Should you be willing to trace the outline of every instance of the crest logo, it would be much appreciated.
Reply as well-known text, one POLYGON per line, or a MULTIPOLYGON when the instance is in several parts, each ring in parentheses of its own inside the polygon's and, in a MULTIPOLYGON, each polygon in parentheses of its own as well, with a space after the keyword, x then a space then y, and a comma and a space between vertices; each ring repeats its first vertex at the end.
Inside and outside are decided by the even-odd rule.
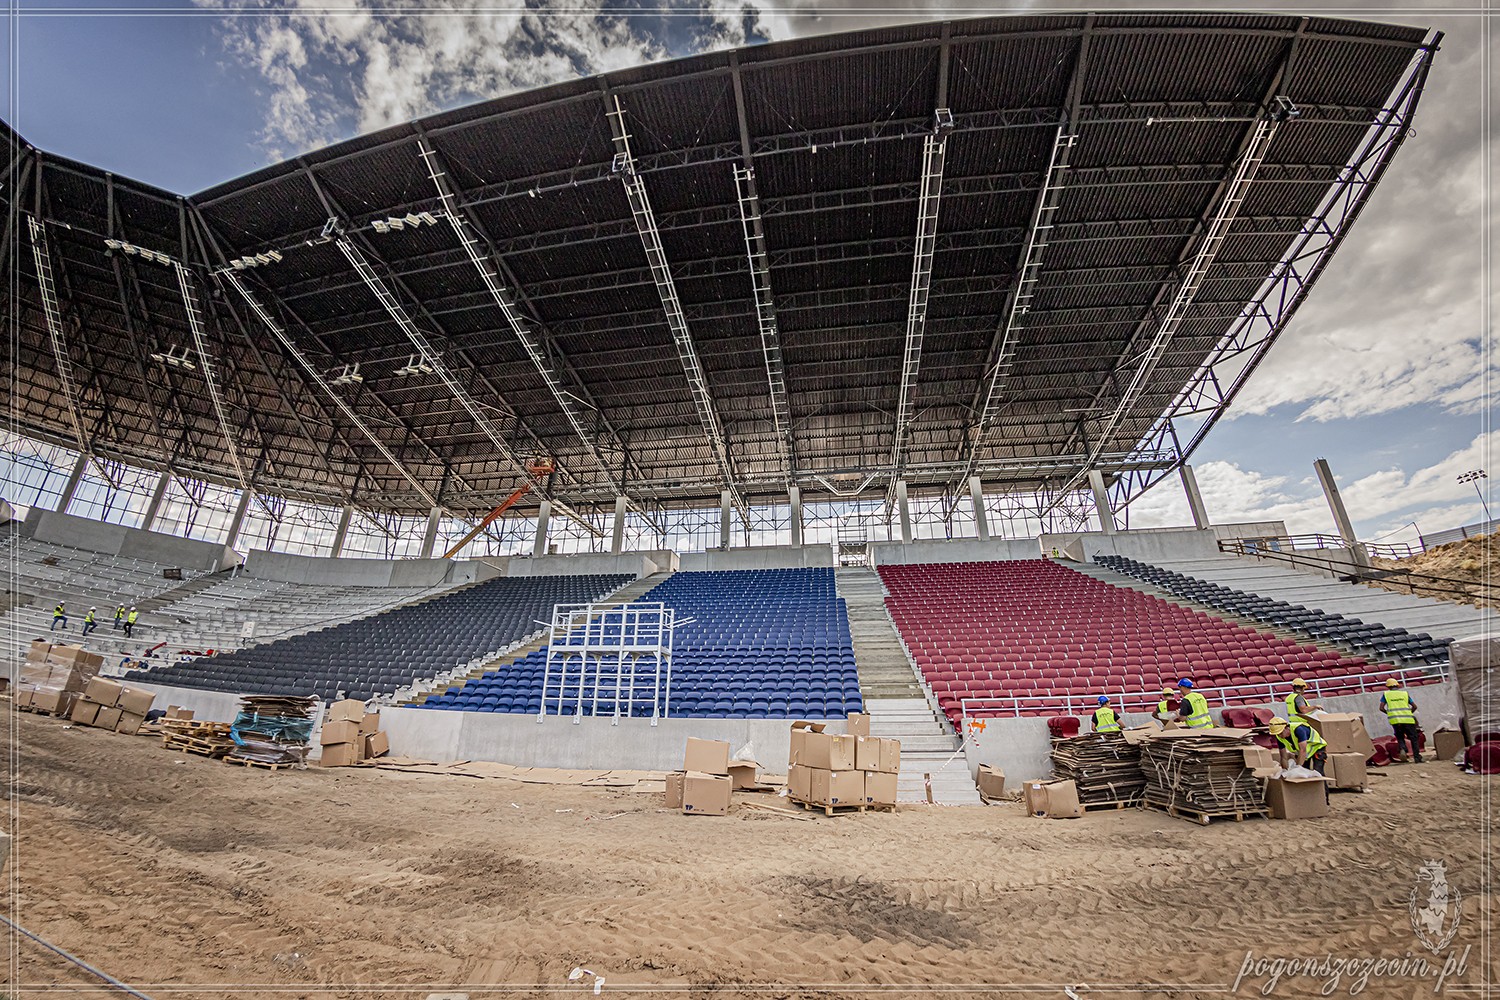
POLYGON ((1412 927, 1417 938, 1430 952, 1437 954, 1451 942, 1457 931, 1461 915, 1461 892, 1448 881, 1445 865, 1441 861, 1428 860, 1418 869, 1414 885, 1409 896, 1409 910, 1412 927))

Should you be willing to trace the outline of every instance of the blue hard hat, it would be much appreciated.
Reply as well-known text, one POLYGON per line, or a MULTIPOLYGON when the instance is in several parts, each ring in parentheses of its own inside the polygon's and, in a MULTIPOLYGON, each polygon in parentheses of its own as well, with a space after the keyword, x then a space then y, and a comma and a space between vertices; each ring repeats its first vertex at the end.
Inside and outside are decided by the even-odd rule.
POLYGON ((1191 680, 1185 678, 1178 681, 1178 688, 1185 688, 1190 689, 1195 686, 1191 680))
POLYGON ((1109 699, 1106 695, 1102 695, 1098 697, 1098 704, 1103 705, 1109 703, 1109 699))

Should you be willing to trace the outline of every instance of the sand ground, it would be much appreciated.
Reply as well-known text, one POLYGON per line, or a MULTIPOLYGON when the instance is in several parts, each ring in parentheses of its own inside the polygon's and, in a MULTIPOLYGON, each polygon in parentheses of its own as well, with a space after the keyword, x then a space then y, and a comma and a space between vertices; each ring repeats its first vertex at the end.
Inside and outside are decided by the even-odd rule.
MULTIPOLYGON (((739 806, 727 817, 691 817, 664 810, 656 795, 347 769, 263 773, 163 750, 158 743, 11 713, 8 734, 18 768, 10 800, 17 836, 10 864, 18 923, 153 997, 417 997, 458 990, 478 996, 588 995, 567 973, 581 964, 606 978, 605 992, 773 997, 1022 993, 1053 997, 1121 995, 1222 996, 1242 970, 1247 951, 1263 957, 1433 958, 1415 938, 1407 900, 1422 862, 1438 859, 1463 897, 1459 930, 1444 954, 1473 948, 1450 994, 1496 975, 1481 949, 1491 910, 1482 889, 1482 780, 1440 763, 1392 768, 1372 777, 1368 794, 1335 794, 1332 817, 1315 821, 1194 824, 1136 810, 1065 821, 1029 819, 1019 806, 904 808, 897 813, 807 819, 739 806)), ((100 995, 89 978, 29 941, 11 936, 7 992, 100 995)), ((1432 979, 1371 978, 1362 996, 1432 996, 1432 979)), ((1317 996, 1326 979, 1281 980, 1273 996, 1317 996)), ((1255 996, 1265 976, 1245 978, 1238 993, 1255 996)))

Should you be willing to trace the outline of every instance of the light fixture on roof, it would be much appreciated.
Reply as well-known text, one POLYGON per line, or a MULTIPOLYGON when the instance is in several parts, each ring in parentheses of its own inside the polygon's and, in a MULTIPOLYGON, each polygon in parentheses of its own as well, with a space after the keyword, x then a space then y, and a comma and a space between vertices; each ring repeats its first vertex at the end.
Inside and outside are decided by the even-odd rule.
POLYGON ((234 259, 229 262, 232 267, 238 270, 282 262, 283 256, 278 250, 271 250, 234 259))
POLYGON ((433 374, 434 370, 425 360, 419 359, 417 355, 411 355, 407 365, 395 371, 394 375, 407 376, 433 374))
POLYGON ((174 263, 173 258, 166 254, 140 247, 125 241, 106 238, 105 243, 108 252, 118 251, 130 256, 138 256, 145 260, 167 265, 174 263))
POLYGON ((171 367, 189 371, 196 371, 198 366, 190 356, 185 346, 179 355, 169 347, 166 352, 154 352, 149 355, 150 359, 158 363, 171 367))
POLYGON ((418 213, 409 213, 403 216, 393 216, 380 220, 371 220, 371 227, 378 233, 387 233, 393 231, 399 231, 409 228, 418 228, 423 224, 436 225, 442 215, 425 211, 418 213))
POLYGON ((361 384, 364 380, 360 373, 358 364, 344 366, 331 376, 329 381, 333 385, 361 384))
POLYGON ((950 132, 955 128, 955 121, 951 109, 947 108, 939 108, 935 110, 934 123, 934 131, 940 134, 950 132))

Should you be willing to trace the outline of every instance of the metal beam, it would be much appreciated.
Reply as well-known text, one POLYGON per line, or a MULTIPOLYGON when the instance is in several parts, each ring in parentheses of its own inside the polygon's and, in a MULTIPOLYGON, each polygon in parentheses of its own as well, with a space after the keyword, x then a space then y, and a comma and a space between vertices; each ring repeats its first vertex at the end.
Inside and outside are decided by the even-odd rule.
POLYGON ((27 222, 46 323, 67 416, 72 428, 78 451, 86 458, 91 450, 89 440, 84 430, 71 359, 68 351, 44 227, 36 218, 28 214, 27 222))
POLYGON ((242 489, 248 491, 250 487, 230 423, 219 394, 213 372, 214 359, 209 352, 202 325, 202 321, 188 269, 179 261, 174 260, 172 265, 175 271, 192 335, 199 358, 202 375, 237 478, 242 489))
POLYGON ((747 510, 735 487, 736 475, 709 385, 692 338, 663 248, 649 196, 631 153, 623 109, 617 96, 604 89, 603 97, 617 152, 612 167, 622 181, 637 232, 640 238, 693 399, 699 420, 719 468, 724 487, 732 494, 744 514, 747 510))

